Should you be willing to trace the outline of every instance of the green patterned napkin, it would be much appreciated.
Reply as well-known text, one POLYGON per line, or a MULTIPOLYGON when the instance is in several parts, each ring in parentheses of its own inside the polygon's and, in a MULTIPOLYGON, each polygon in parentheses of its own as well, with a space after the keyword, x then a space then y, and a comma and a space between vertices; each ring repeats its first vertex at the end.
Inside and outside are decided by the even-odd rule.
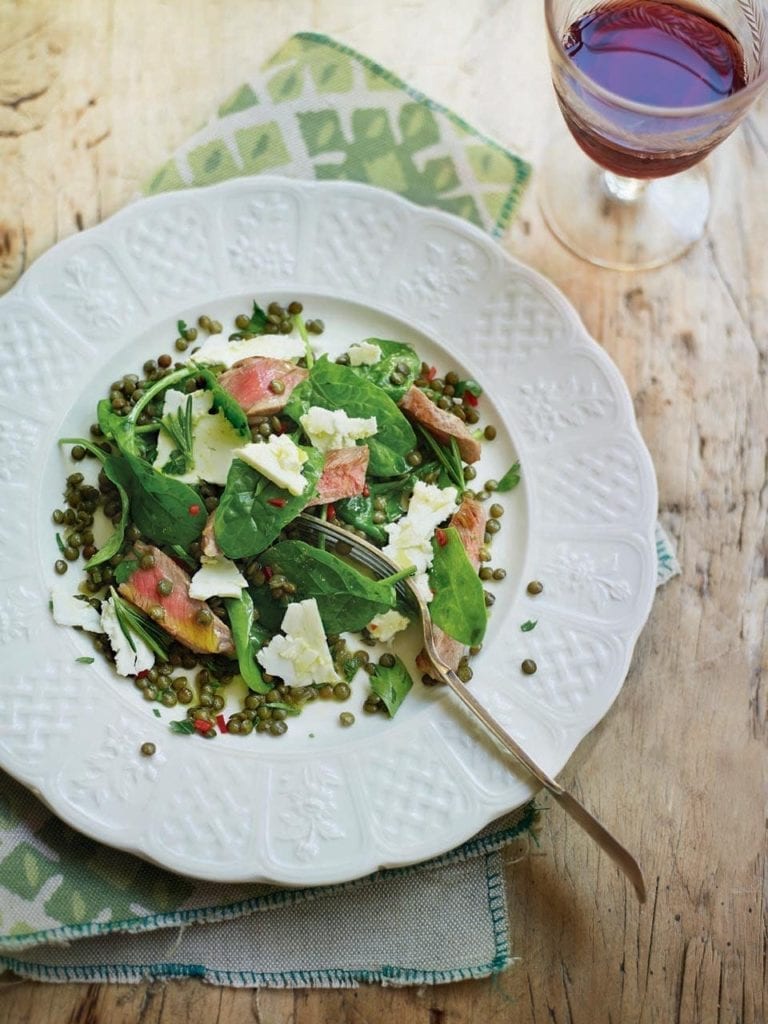
MULTIPOLYGON (((0 964, 21 974, 45 980, 138 980, 143 978, 197 976, 219 984, 258 986, 349 986, 364 980, 417 985, 486 975, 510 964, 501 849, 517 839, 525 846, 535 827, 538 811, 531 805, 497 822, 453 852, 414 868, 382 872, 348 885, 306 890, 282 890, 269 886, 205 884, 181 877, 86 839, 57 820, 21 786, 4 777, 0 802, 0 949, 0 964)), ((303 33, 292 38, 262 70, 219 108, 218 115, 157 172, 145 189, 151 193, 213 183, 235 176, 267 172, 308 179, 351 179, 389 188, 416 202, 450 211, 499 236, 512 218, 530 172, 527 164, 366 58, 325 37, 303 33)), ((664 534, 658 536, 660 583, 680 569, 664 534)))
POLYGON ((146 187, 147 194, 215 183, 229 178, 266 172, 305 179, 358 181, 392 190, 416 203, 442 209, 466 219, 498 237, 513 217, 530 173, 529 165, 384 69, 353 50, 323 36, 303 32, 295 36, 265 65, 261 77, 245 84, 219 108, 218 117, 194 136, 156 173, 146 187))

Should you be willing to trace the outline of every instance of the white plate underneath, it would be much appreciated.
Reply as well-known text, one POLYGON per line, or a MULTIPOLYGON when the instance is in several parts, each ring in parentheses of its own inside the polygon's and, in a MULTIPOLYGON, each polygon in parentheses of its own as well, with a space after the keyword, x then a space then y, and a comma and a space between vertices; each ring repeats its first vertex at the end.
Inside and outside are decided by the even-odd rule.
POLYGON ((388 866, 417 862, 447 850, 530 797, 533 788, 444 690, 416 685, 395 720, 361 714, 366 685, 355 684, 353 728, 338 726, 339 704, 316 702, 282 736, 220 736, 213 742, 171 734, 167 723, 181 712, 162 708, 159 720, 128 680, 115 678, 105 663, 77 663, 92 651, 88 637, 53 624, 47 607, 57 550, 50 518, 72 464, 56 446, 57 437, 87 432, 98 399, 112 380, 172 346, 178 318, 193 322, 202 311, 225 322, 257 300, 298 299, 328 326, 319 342, 331 352, 370 335, 410 341, 442 372, 455 368, 483 384, 483 421, 496 424, 499 436, 486 449, 477 478, 499 477, 519 456, 523 483, 504 498, 503 528, 494 543, 494 564, 504 566, 486 642, 474 665, 473 692, 548 772, 557 774, 579 742, 607 711, 622 685, 636 638, 647 616, 654 591, 656 485, 650 458, 637 430, 629 395, 616 369, 557 290, 539 275, 512 260, 484 234, 453 216, 415 206, 390 193, 350 183, 303 183, 259 176, 141 201, 43 255, 0 304, 0 359, 5 387, 0 398, 2 509, 0 528, 1 767, 33 789, 63 820, 84 833, 181 873, 216 881, 269 881, 293 885, 336 883, 388 866), (529 656, 539 665, 535 676, 523 675, 519 663, 529 656), (157 745, 155 757, 141 757, 138 746, 149 739, 157 745), (532 577, 545 583, 538 598, 525 593, 532 577), (530 633, 519 628, 528 619, 538 621, 530 633))

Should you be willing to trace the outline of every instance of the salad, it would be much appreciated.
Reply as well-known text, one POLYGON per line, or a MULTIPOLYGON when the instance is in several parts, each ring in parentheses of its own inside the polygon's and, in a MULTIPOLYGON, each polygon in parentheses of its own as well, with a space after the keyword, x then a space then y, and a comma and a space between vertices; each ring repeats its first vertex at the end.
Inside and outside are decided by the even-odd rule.
MULTIPOLYGON (((509 490, 519 481, 519 466, 473 490, 483 444, 495 438, 495 427, 480 424, 481 387, 451 371, 440 377, 407 342, 365 338, 332 360, 322 349, 323 323, 304 319, 302 304, 254 303, 250 314, 240 314, 230 335, 205 315, 192 327, 179 320, 175 359, 167 352, 114 382, 97 406, 89 436, 60 439, 77 465, 66 481, 64 506, 52 511, 59 553, 50 605, 55 622, 92 633, 95 652, 134 683, 143 700, 185 712, 170 724, 174 732, 212 738, 223 733, 284 735, 291 719, 317 700, 348 701, 359 676, 368 681, 364 711, 394 716, 413 685, 411 673, 396 651, 398 637, 415 614, 399 595, 395 583, 409 575, 429 603, 442 658, 469 682, 469 658, 480 650, 493 597, 483 584, 503 579, 505 572, 488 564, 504 511, 494 492, 509 490), (306 511, 338 524, 378 545, 400 569, 388 579, 370 578, 338 544, 331 550, 292 536, 291 521, 306 511), (67 574, 75 562, 84 570, 76 585, 67 574)), ((425 683, 433 682, 424 652, 415 661, 425 683)), ((342 710, 340 725, 354 724, 354 713, 342 710)))

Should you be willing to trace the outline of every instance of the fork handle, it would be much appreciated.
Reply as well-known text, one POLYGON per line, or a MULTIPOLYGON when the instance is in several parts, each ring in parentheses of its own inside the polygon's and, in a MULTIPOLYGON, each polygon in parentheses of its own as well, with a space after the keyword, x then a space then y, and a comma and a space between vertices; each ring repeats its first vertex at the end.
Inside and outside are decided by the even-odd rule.
POLYGON ((474 696, 454 672, 446 667, 440 666, 439 670, 449 687, 483 724, 502 746, 508 752, 547 790, 557 802, 613 860, 632 883, 640 903, 645 902, 646 892, 642 872, 636 860, 622 844, 595 818, 578 799, 566 791, 539 766, 474 696))

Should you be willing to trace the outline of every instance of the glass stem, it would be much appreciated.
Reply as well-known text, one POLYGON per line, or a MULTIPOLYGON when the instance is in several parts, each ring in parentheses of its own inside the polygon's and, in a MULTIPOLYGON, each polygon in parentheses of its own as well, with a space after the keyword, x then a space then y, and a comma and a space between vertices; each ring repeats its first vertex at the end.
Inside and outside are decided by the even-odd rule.
POLYGON ((621 176, 605 170, 603 174, 603 184, 606 192, 610 198, 620 203, 631 204, 637 202, 645 191, 648 185, 647 180, 621 176))

